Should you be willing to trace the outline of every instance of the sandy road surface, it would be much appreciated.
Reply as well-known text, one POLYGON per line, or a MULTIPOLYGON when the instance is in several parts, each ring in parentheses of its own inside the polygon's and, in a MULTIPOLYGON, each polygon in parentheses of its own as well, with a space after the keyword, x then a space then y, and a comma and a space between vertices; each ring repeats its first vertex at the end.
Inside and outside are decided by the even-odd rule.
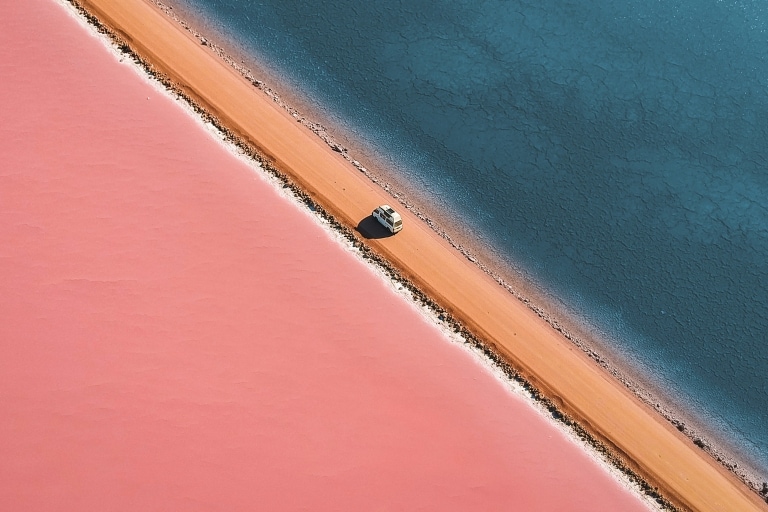
MULTIPOLYGON (((369 244, 482 338, 492 344, 549 397, 625 458, 654 486, 675 503, 696 510, 768 510, 760 498, 633 396, 544 322, 407 212, 403 212, 405 229, 396 236, 368 240, 369 244)), ((122 37, 137 51, 228 127, 251 142, 279 168, 298 183, 340 221, 354 227, 364 220, 375 206, 390 200, 386 193, 361 176, 359 172, 298 122, 145 0, 81 0, 81 4, 122 37)))

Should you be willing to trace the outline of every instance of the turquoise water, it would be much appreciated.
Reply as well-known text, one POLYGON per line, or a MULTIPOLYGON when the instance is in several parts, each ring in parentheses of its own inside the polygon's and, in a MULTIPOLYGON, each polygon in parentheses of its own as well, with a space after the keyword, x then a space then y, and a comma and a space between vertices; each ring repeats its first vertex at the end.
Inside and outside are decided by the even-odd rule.
POLYGON ((768 468, 768 390, 766 336, 768 329, 768 88, 768 5, 763 2, 681 1, 462 1, 314 2, 306 1, 184 0, 336 116, 360 136, 407 166, 400 172, 442 206, 465 215, 483 239, 611 336, 619 351, 653 369, 657 379, 703 412, 709 424, 746 450, 763 469, 768 468))

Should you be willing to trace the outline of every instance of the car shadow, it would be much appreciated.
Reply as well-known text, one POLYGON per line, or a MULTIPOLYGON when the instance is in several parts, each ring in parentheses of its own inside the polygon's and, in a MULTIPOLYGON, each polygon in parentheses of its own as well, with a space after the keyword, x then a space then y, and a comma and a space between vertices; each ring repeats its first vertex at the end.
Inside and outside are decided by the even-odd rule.
POLYGON ((381 239, 393 236, 393 234, 371 215, 370 215, 360 221, 355 229, 365 238, 368 239, 381 239))

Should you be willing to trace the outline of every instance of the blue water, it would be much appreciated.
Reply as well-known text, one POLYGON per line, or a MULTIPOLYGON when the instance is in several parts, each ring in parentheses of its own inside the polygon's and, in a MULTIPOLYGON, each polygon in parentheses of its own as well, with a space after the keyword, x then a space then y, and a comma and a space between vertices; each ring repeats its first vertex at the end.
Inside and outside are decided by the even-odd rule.
POLYGON ((406 166, 399 171, 437 203, 463 215, 482 238, 614 338, 619 351, 653 369, 656 379, 702 410, 708 423, 747 451, 764 469, 768 467, 768 347, 768 146, 768 3, 763 1, 669 0, 550 0, 312 1, 182 0, 198 10, 370 143, 406 166))

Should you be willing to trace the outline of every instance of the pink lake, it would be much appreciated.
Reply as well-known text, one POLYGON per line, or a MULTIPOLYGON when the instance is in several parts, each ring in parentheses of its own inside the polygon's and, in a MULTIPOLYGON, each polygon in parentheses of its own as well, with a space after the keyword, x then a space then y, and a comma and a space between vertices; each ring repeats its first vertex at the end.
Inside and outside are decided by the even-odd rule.
POLYGON ((4 2, 0 43, 0 418, 0 509, 9 511, 152 510, 483 510, 647 510, 646 505, 459 346, 450 341, 314 221, 218 143, 177 104, 160 93, 112 54, 54 0, 4 2))

